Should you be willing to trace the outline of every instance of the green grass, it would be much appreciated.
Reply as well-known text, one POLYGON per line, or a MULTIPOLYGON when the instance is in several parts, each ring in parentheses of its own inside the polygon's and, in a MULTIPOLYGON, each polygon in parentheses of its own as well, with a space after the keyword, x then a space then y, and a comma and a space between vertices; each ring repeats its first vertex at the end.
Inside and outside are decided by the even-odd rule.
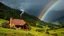
POLYGON ((2 19, 0 19, 0 25, 1 27, 2 23, 7 22, 9 21, 2 19))
POLYGON ((0 19, 0 28, 2 25, 2 23, 7 22, 9 21, 2 19, 0 19))
MULTIPOLYGON (((0 27, 0 36, 51 36, 51 34, 57 33, 58 35, 59 36, 64 36, 64 34, 63 34, 60 32, 64 32, 64 28, 57 29, 56 31, 52 30, 48 31, 50 32, 50 34, 46 34, 45 31, 42 32, 38 32, 35 30, 40 29, 44 30, 48 28, 49 27, 44 26, 44 28, 41 28, 30 26, 31 28, 32 29, 28 31, 24 30, 16 30, 8 28, 4 28, 0 27)), ((8 22, 7 20, 0 19, 0 26, 1 25, 3 25, 1 23, 8 22)))

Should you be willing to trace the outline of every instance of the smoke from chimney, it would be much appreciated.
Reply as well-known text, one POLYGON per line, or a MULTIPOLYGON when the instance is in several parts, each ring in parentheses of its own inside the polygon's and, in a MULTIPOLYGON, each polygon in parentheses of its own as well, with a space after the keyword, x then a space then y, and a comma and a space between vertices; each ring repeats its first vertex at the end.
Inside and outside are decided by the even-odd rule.
POLYGON ((23 12, 20 14, 21 17, 23 13, 24 15, 24 10, 23 9, 19 9, 23 12))

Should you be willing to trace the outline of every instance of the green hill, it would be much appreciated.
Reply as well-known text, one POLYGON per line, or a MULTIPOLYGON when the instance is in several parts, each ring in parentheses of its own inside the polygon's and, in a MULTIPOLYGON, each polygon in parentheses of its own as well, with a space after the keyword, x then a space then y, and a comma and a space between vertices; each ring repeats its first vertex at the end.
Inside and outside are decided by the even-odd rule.
POLYGON ((26 13, 24 13, 21 17, 20 14, 22 11, 19 11, 21 10, 11 8, 1 3, 0 4, 0 18, 7 20, 11 19, 9 18, 11 17, 19 19, 23 19, 24 20, 28 23, 32 25, 36 25, 37 22, 43 22, 41 20, 36 17, 32 15, 30 15, 26 13))
POLYGON ((9 20, 10 17, 17 18, 21 17, 18 15, 22 12, 21 11, 13 9, 4 5, 5 4, 0 3, 0 18, 2 18, 8 20, 9 20))
POLYGON ((46 23, 46 22, 41 21, 40 19, 38 19, 38 18, 32 15, 30 15, 25 12, 22 16, 20 16, 20 13, 22 13, 23 12, 17 9, 13 9, 13 8, 11 8, 3 4, 3 3, 0 3, 0 18, 4 19, 9 21, 10 17, 12 17, 12 18, 22 19, 25 20, 30 25, 37 27, 43 28, 43 26, 47 26, 52 29, 52 28, 60 27, 60 25, 55 25, 56 24, 46 23), (52 28, 51 28, 52 27, 52 28))
POLYGON ((21 17, 20 14, 22 11, 19 11, 21 10, 11 8, 1 3, 0 4, 0 36, 53 36, 51 35, 58 36, 63 36, 64 34, 64 28, 62 28, 56 27, 58 26, 50 23, 46 23, 42 21, 36 17, 32 15, 30 15, 26 13, 24 13, 21 17), (10 17, 14 18, 21 19, 25 20, 30 26, 31 29, 27 31, 23 30, 17 30, 9 28, 4 28, 2 27, 3 23, 8 22, 9 22, 10 17), (49 33, 48 35, 46 32, 47 30, 49 33), (54 29, 54 27, 55 27, 55 28, 54 29), (57 28, 59 29, 56 29, 57 28))
MULTIPOLYGON (((49 30, 49 34, 48 34, 44 31, 49 28, 45 26, 42 28, 41 28, 30 26, 31 28, 32 29, 28 31, 24 30, 18 30, 7 28, 0 27, 0 36, 52 36, 52 34, 55 36, 63 36, 64 34, 64 28, 56 29, 58 30, 49 30)), ((2 19, 1 20, 0 18, 0 23, 7 22, 9 21, 2 19)), ((2 25, 1 23, 0 25, 2 25)))
POLYGON ((21 10, 11 8, 1 3, 0 4, 0 8, 1 6, 0 11, 0 18, 7 20, 11 19, 9 18, 11 17, 19 19, 23 19, 24 20, 29 24, 33 26, 34 26, 38 25, 36 26, 41 27, 44 25, 45 26, 49 24, 42 21, 36 17, 32 15, 27 14, 26 11, 21 17, 20 14, 22 11, 19 11, 21 10))

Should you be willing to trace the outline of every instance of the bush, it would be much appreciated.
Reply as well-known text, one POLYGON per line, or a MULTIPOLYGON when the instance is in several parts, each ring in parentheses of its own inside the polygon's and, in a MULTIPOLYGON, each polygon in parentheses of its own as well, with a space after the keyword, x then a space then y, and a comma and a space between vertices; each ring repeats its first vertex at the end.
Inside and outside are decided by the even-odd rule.
POLYGON ((30 24, 28 30, 31 30, 30 24))
POLYGON ((43 28, 43 26, 42 25, 38 25, 35 27, 43 28))
POLYGON ((64 34, 64 32, 61 32, 61 34, 64 34))
POLYGON ((37 32, 44 32, 44 30, 40 29, 36 29, 37 32))
POLYGON ((29 32, 26 36, 35 36, 31 34, 29 32))
POLYGON ((10 27, 10 29, 15 29, 15 27, 10 27))
POLYGON ((58 34, 56 33, 54 33, 50 35, 54 36, 58 36, 58 34))
POLYGON ((5 22, 3 24, 2 22, 2 27, 7 28, 9 28, 9 23, 5 22))

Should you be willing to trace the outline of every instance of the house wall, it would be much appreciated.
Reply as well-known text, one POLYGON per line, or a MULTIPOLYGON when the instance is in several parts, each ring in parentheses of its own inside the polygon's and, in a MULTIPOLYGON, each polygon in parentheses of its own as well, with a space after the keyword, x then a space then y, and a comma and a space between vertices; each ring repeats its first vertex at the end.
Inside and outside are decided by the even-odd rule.
POLYGON ((10 27, 12 27, 14 26, 13 22, 13 18, 10 18, 10 25, 9 23, 10 27))

